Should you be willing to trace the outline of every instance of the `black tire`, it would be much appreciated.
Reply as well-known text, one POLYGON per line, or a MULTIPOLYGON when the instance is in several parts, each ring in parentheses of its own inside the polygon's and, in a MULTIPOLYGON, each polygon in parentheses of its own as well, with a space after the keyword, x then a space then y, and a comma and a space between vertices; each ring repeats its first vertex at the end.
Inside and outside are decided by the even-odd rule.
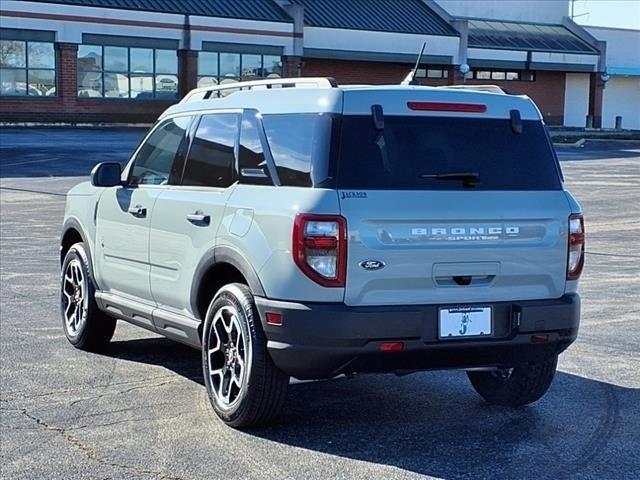
POLYGON ((495 372, 477 371, 471 371, 467 372, 468 377, 476 392, 486 401, 491 404, 503 406, 518 407, 532 403, 540 399, 548 390, 553 380, 557 366, 558 356, 554 355, 540 362, 520 366, 495 372))
POLYGON ((283 406, 289 381, 289 377, 275 366, 268 353, 266 346, 267 342, 260 322, 260 318, 251 293, 247 286, 235 282, 220 289, 208 308, 203 329, 202 354, 203 372, 208 395, 214 411, 225 424, 238 429, 270 424, 276 419, 283 406), (225 341, 222 325, 226 328, 228 323, 231 329, 225 341), (241 378, 242 387, 238 387, 236 383, 232 390, 233 378, 241 378), (242 356, 242 374, 236 361, 238 356, 242 356), (229 376, 228 389, 224 389, 225 376, 229 376), (239 338, 238 327, 242 332, 243 338, 239 338), (229 402, 224 401, 225 394, 229 396, 229 402), (233 344, 235 336, 237 345, 233 344))
POLYGON ((116 327, 116 320, 98 309, 95 299, 95 287, 90 274, 89 261, 87 253, 83 243, 76 243, 68 251, 63 261, 61 273, 61 313, 64 332, 69 342, 78 349, 95 352, 104 351, 112 338, 116 327), (82 276, 83 289, 82 300, 76 303, 69 297, 72 291, 73 284, 68 281, 68 275, 75 275, 70 272, 70 265, 74 271, 79 268, 82 276), (71 325, 67 316, 71 311, 75 311, 75 307, 79 309, 81 318, 77 323, 77 328, 71 325))

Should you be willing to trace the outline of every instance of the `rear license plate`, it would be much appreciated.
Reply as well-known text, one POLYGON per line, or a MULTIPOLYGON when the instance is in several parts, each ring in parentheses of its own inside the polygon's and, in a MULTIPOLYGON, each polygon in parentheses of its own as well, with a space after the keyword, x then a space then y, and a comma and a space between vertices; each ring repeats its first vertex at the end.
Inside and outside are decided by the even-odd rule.
POLYGON ((439 309, 439 339, 450 339, 464 337, 484 337, 492 335, 492 307, 458 307, 448 308, 439 309))

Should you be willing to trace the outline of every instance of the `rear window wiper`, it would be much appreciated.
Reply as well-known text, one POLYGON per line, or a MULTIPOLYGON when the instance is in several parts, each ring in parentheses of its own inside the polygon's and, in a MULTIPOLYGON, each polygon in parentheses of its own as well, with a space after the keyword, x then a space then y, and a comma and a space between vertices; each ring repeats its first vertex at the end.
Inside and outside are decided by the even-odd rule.
POLYGON ((457 172, 453 173, 425 174, 418 175, 420 179, 456 180, 463 181, 463 186, 469 188, 475 187, 479 183, 475 181, 479 178, 479 173, 475 172, 457 172))

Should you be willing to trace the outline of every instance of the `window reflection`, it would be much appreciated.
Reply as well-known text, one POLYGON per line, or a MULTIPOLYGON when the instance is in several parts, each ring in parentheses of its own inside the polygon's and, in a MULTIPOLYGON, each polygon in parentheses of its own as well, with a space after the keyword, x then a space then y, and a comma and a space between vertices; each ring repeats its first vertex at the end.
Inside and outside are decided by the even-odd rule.
POLYGON ((1 39, 0 44, 0 95, 5 96, 56 96, 56 65, 54 44, 50 42, 44 42, 1 39))
POLYGON ((178 92, 178 69, 177 54, 176 50, 112 46, 90 45, 80 45, 78 51, 78 97, 132 98, 141 100, 150 99, 176 99, 178 92))
POLYGON ((254 53, 241 53, 202 51, 198 53, 198 87, 203 87, 233 83, 239 81, 248 81, 266 78, 278 78, 282 76, 282 58, 277 55, 265 55, 254 53))

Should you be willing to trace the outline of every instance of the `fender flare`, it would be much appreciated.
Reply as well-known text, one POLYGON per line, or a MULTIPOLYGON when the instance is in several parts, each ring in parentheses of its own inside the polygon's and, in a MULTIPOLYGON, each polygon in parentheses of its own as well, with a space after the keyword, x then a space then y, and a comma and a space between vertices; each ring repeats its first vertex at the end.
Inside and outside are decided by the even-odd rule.
POLYGON ((236 248, 229 246, 215 246, 206 252, 196 267, 190 293, 190 304, 193 312, 197 315, 197 299, 199 287, 205 275, 210 268, 218 264, 225 263, 229 264, 236 268, 245 278, 252 293, 257 296, 265 296, 264 289, 255 270, 242 254, 236 248))
MULTIPOLYGON (((89 272, 92 281, 96 290, 100 289, 96 282, 93 265, 92 247, 90 243, 87 239, 87 237, 81 224, 76 218, 72 217, 66 219, 63 225, 60 240, 60 249, 62 249, 62 240, 66 234, 71 228, 77 231, 82 239, 83 244, 88 257, 89 272)), ((61 255, 60 261, 61 265, 64 260, 61 255)))

